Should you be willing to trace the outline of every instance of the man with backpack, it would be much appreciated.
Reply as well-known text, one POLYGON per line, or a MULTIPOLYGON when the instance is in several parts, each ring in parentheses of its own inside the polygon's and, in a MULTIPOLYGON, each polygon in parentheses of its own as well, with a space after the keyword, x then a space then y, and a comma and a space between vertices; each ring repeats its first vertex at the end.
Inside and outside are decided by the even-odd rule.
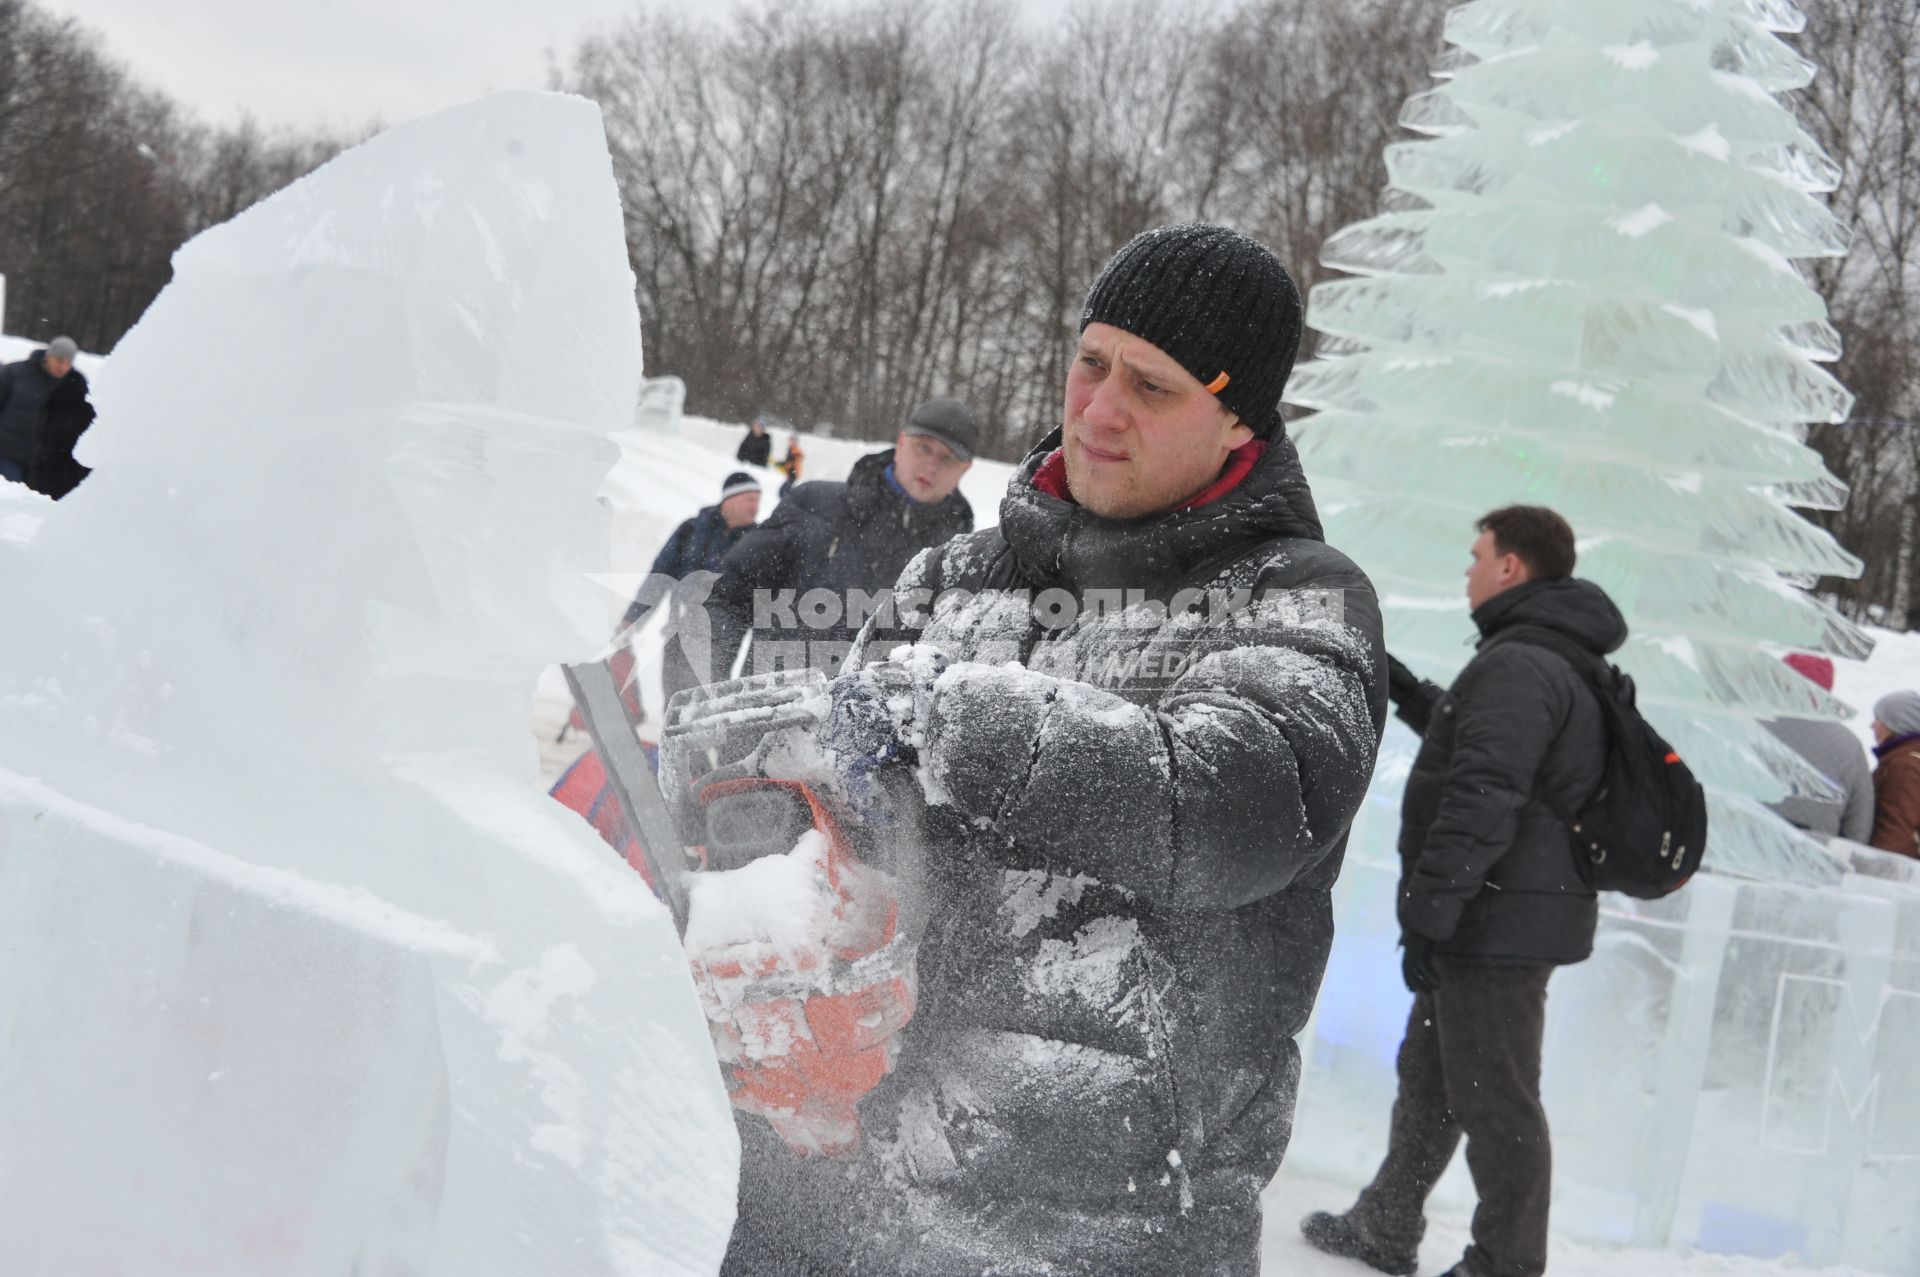
POLYGON ((1315 1247, 1397 1275, 1415 1273, 1427 1197, 1465 1135, 1467 1160, 1480 1200, 1472 1221, 1472 1244, 1447 1277, 1539 1277, 1546 1264, 1551 1153, 1539 1082, 1547 985, 1553 968, 1589 957, 1597 923, 1597 897, 1577 858, 1589 851, 1568 823, 1612 772, 1608 711, 1595 691, 1595 670, 1627 637, 1623 616, 1599 586, 1574 578, 1575 534, 1560 514, 1542 507, 1512 506, 1479 519, 1465 588, 1481 638, 1477 653, 1445 692, 1392 661, 1390 691, 1401 718, 1424 735, 1403 799, 1399 905, 1405 982, 1415 996, 1398 1059, 1399 1086, 1385 1159, 1373 1180, 1346 1214, 1315 1213, 1303 1220, 1303 1233, 1315 1247))

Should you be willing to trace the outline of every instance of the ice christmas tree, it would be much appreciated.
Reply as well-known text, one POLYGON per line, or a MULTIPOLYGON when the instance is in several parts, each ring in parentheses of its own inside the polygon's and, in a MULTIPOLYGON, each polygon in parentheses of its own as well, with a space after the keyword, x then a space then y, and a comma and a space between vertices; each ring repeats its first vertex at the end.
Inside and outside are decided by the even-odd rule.
POLYGON ((1714 798, 1709 864, 1732 872, 1824 882, 1838 874, 1830 858, 1758 805, 1790 793, 1826 795, 1828 784, 1758 724, 1767 717, 1844 717, 1846 709, 1779 661, 1788 648, 1859 658, 1872 646, 1859 630, 1799 588, 1819 575, 1855 576, 1862 565, 1795 509, 1837 507, 1846 492, 1802 441, 1805 422, 1844 420, 1852 398, 1821 365, 1840 353, 1822 301, 1793 261, 1843 254, 1846 234, 1819 197, 1836 185, 1838 169, 1775 96, 1808 84, 1814 68, 1779 39, 1805 21, 1786 0, 1479 0, 1449 12, 1439 86, 1408 101, 1401 122, 1425 138, 1388 147, 1389 211, 1330 238, 1322 261, 1354 275, 1314 289, 1308 321, 1324 334, 1317 359, 1294 375, 1289 400, 1318 412, 1295 427, 1334 542, 1367 566, 1385 599, 1390 648, 1422 674, 1444 681, 1471 652, 1460 578, 1473 517, 1511 501, 1550 505, 1567 515, 1580 537, 1580 573, 1606 587, 1629 618, 1634 635, 1617 659, 1637 680, 1646 713, 1688 758, 1714 798))

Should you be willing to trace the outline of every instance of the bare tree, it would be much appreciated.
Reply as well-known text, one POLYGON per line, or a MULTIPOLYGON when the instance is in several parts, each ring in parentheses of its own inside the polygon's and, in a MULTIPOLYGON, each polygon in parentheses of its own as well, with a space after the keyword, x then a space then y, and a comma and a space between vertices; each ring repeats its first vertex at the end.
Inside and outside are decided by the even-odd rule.
POLYGON ((1905 626, 1910 620, 1916 566, 1914 508, 1920 494, 1920 344, 1914 300, 1920 273, 1920 4, 1913 0, 1810 0, 1800 49, 1818 65, 1818 74, 1794 102, 1801 122, 1838 164, 1839 178, 1831 206, 1852 237, 1847 257, 1816 262, 1811 271, 1844 342, 1836 373, 1857 397, 1853 421, 1815 427, 1808 438, 1852 493, 1844 510, 1816 513, 1845 546, 1867 561, 1861 580, 1823 582, 1849 613, 1905 626))

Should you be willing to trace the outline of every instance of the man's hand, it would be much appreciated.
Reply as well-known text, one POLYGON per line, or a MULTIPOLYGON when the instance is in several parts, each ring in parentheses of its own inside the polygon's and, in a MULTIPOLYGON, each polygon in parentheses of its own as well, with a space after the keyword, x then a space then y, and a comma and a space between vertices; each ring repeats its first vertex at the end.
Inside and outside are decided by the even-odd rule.
POLYGON ((1396 715, 1417 733, 1424 734, 1436 705, 1445 693, 1437 684, 1419 678, 1405 665, 1392 655, 1387 653, 1389 699, 1396 708, 1396 715))
POLYGON ((1418 688, 1420 681, 1407 666, 1388 652, 1387 657, 1389 680, 1389 697, 1397 705, 1418 688))
POLYGON ((1433 955, 1438 942, 1410 932, 1402 934, 1401 945, 1403 949, 1402 964, 1403 979, 1409 991, 1415 995, 1430 994, 1439 987, 1440 979, 1433 955))
POLYGON ((909 751, 902 741, 899 724, 889 704, 890 690, 865 670, 839 675, 830 686, 830 708, 820 741, 831 751, 841 757, 851 774, 859 775, 900 758, 909 751))

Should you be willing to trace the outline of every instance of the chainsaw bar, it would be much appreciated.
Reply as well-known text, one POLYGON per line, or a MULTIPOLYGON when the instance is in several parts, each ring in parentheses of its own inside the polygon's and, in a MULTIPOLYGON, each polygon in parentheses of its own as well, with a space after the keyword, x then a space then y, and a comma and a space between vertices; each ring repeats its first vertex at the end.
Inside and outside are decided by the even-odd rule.
POLYGON ((688 898, 683 876, 687 860, 668 808, 638 740, 637 726, 630 716, 613 673, 604 662, 563 665, 561 669, 630 828, 634 831, 651 877, 670 912, 678 934, 684 936, 688 919, 688 898), (678 863, 663 864, 661 858, 670 849, 678 854, 678 863))

